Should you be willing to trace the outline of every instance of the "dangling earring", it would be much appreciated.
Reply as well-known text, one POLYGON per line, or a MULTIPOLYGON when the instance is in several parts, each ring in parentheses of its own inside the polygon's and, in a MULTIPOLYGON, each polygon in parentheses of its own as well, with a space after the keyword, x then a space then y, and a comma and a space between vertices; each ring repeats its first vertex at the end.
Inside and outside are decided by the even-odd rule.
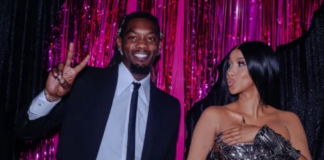
POLYGON ((161 54, 161 50, 159 48, 157 56, 159 56, 161 54))
POLYGON ((118 49, 121 55, 123 56, 123 53, 120 47, 119 49, 118 49))

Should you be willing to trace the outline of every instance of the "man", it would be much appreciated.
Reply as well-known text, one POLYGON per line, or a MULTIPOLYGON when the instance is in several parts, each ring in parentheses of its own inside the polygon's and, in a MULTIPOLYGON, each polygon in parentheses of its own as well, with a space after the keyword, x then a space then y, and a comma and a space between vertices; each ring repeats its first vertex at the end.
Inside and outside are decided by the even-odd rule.
POLYGON ((162 38, 157 18, 148 13, 136 12, 125 17, 118 32, 117 43, 122 62, 107 68, 95 68, 85 67, 89 59, 89 55, 75 68, 70 67, 73 51, 73 44, 70 45, 66 65, 61 64, 49 74, 44 92, 40 93, 29 106, 23 110, 17 121, 17 134, 24 139, 33 139, 41 136, 56 126, 62 125, 56 158, 64 160, 152 160, 170 160, 175 159, 176 145, 178 135, 180 116, 180 104, 178 100, 155 87, 150 79, 150 70, 159 53, 162 38))

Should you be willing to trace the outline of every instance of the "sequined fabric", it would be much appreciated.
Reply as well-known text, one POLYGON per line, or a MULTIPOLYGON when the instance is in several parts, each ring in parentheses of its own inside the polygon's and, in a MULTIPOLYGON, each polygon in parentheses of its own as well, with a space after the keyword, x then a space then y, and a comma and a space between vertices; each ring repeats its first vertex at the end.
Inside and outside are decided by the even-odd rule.
POLYGON ((286 155, 275 155, 272 150, 267 148, 266 146, 256 145, 252 143, 246 143, 238 144, 230 146, 224 143, 220 143, 219 145, 215 146, 210 155, 210 156, 209 160, 293 160, 288 154, 286 155))
POLYGON ((292 147, 289 141, 284 138, 279 134, 275 133, 272 129, 264 125, 257 134, 255 138, 254 143, 243 143, 232 145, 228 145, 222 141, 218 143, 215 142, 215 145, 210 154, 209 160, 297 160, 301 154, 297 150, 292 147))

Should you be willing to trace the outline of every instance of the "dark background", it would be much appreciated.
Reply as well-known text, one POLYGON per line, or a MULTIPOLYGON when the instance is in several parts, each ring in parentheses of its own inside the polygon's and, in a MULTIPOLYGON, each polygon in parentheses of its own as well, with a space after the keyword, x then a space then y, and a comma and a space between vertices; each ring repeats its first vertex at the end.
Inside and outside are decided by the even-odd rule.
POLYGON ((18 159, 20 150, 24 147, 22 142, 16 140, 14 132, 14 122, 17 112, 44 88, 47 74, 45 67, 47 62, 46 54, 45 52, 47 36, 51 35, 51 25, 54 24, 64 0, 0 0, 0 139, 0 160, 18 159))

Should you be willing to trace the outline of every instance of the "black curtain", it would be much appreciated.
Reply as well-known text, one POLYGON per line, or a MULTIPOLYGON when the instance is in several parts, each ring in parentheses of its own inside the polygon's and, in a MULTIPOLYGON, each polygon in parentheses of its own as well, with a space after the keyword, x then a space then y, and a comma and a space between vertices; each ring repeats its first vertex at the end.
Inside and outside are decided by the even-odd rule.
POLYGON ((0 160, 18 159, 19 150, 14 132, 14 123, 15 117, 19 109, 25 105, 44 88, 47 75, 46 68, 47 60, 45 50, 47 45, 46 41, 51 32, 51 25, 55 24, 59 12, 64 0, 0 0, 0 160))
POLYGON ((297 114, 301 120, 305 129, 311 153, 314 160, 320 160, 324 159, 324 83, 324 4, 322 4, 319 10, 315 11, 313 17, 309 30, 300 38, 290 43, 278 47, 276 53, 279 59, 281 67, 281 84, 280 88, 281 92, 281 107, 282 109, 291 111, 297 114))
MULTIPOLYGON (((314 160, 324 160, 324 6, 323 2, 319 9, 314 13, 311 25, 307 32, 297 39, 290 43, 277 47, 276 54, 280 63, 281 74, 280 86, 273 86, 276 87, 280 87, 281 109, 291 111, 297 114, 301 120, 305 130, 309 145, 310 151, 314 160)), ((186 124, 187 138, 185 142, 186 150, 185 158, 187 155, 191 142, 191 138, 196 124, 203 110, 212 105, 224 105, 222 94, 220 88, 220 81, 217 81, 207 96, 203 99, 194 104, 192 108, 188 112, 185 119, 186 124)), ((222 64, 217 67, 221 70, 222 64)))

